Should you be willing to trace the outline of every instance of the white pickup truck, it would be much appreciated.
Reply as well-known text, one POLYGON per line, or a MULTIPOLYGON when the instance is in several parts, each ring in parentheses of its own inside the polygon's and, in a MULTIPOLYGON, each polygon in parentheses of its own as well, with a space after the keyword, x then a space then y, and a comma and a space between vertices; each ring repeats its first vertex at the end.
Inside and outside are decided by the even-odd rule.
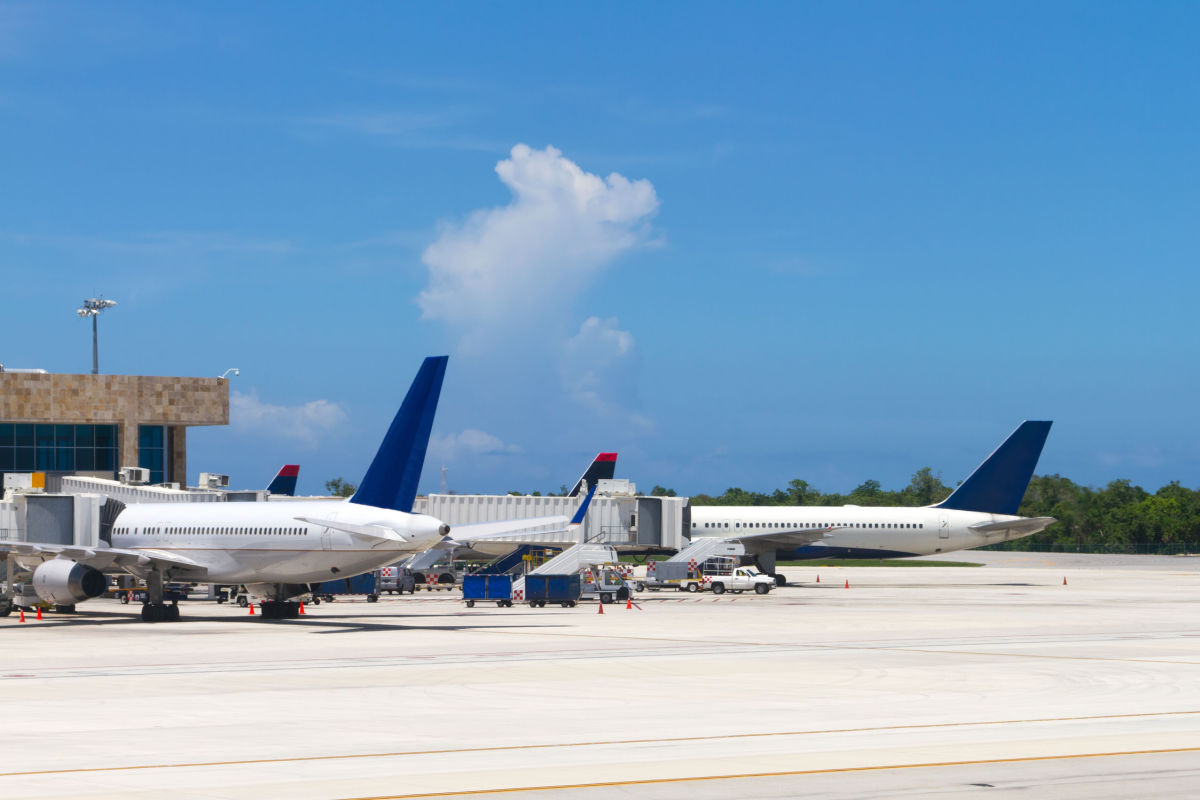
MULTIPOLYGON (((758 594, 766 594, 777 585, 774 578, 760 573, 750 567, 738 567, 726 574, 709 574, 704 577, 713 593, 718 595, 728 591, 735 593, 751 590, 758 594)), ((689 588, 688 591, 696 591, 689 588)))

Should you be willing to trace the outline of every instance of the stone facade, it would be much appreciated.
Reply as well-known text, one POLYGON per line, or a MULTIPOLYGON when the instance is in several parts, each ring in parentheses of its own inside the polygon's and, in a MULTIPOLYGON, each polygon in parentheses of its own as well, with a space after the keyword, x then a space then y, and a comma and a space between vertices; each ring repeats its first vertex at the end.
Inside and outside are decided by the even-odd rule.
POLYGON ((171 427, 172 453, 168 479, 184 482, 186 466, 186 427, 196 425, 227 425, 229 421, 229 383, 226 379, 113 375, 20 373, 0 372, 0 423, 115 424, 120 426, 120 465, 138 465, 138 425, 165 425, 171 427))

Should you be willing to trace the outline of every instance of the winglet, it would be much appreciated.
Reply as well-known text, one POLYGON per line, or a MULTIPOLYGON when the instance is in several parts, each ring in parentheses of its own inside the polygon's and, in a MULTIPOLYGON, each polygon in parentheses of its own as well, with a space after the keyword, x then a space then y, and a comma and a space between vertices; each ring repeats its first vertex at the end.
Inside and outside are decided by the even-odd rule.
POLYGON ((289 464, 282 467, 266 489, 270 494, 279 495, 294 496, 297 484, 299 465, 289 464))
POLYGON ((350 499, 353 503, 410 512, 413 507, 447 363, 449 356, 438 356, 425 359, 358 489, 350 499))
POLYGON ((589 487, 588 491, 584 499, 579 506, 575 514, 570 521, 570 525, 577 525, 582 523, 585 517, 591 501, 596 491, 596 484, 592 483, 589 487))
POLYGON ((594 487, 600 479, 606 479, 610 480, 614 477, 617 457, 618 453, 599 453, 585 472, 575 483, 568 496, 578 496, 582 483, 586 480, 588 487, 594 487))
POLYGON ((1025 421, 944 501, 934 507, 1001 514, 1016 515, 1043 448, 1051 426, 1052 421, 1025 421))

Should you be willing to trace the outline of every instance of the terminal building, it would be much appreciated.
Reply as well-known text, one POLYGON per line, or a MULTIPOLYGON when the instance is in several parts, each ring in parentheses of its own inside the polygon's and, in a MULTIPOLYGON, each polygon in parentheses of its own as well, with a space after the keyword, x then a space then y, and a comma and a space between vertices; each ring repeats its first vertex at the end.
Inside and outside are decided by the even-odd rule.
POLYGON ((229 385, 226 379, 92 374, 52 374, 42 370, 5 370, 0 366, 0 486, 6 473, 45 473, 47 490, 59 490, 62 476, 73 475, 115 479, 121 467, 132 466, 147 469, 149 484, 187 484, 187 429, 192 426, 227 425, 229 421, 229 385))

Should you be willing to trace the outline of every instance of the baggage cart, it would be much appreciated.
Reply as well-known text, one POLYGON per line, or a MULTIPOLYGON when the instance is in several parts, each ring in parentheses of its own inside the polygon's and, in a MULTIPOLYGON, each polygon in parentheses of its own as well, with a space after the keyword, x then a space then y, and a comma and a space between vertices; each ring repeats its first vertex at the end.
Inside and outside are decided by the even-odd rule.
POLYGON ((494 601, 498 607, 509 607, 513 606, 512 597, 512 577, 505 574, 470 574, 464 576, 462 585, 463 597, 468 608, 473 607, 477 601, 494 601))
POLYGON ((379 597, 375 572, 370 572, 348 578, 324 582, 320 584, 313 594, 327 602, 333 602, 337 595, 365 595, 368 602, 377 602, 379 597))
POLYGON ((525 578, 525 595, 531 607, 544 607, 549 603, 556 603, 565 608, 576 606, 582 594, 582 582, 581 577, 577 572, 568 574, 544 574, 530 573, 525 578))

